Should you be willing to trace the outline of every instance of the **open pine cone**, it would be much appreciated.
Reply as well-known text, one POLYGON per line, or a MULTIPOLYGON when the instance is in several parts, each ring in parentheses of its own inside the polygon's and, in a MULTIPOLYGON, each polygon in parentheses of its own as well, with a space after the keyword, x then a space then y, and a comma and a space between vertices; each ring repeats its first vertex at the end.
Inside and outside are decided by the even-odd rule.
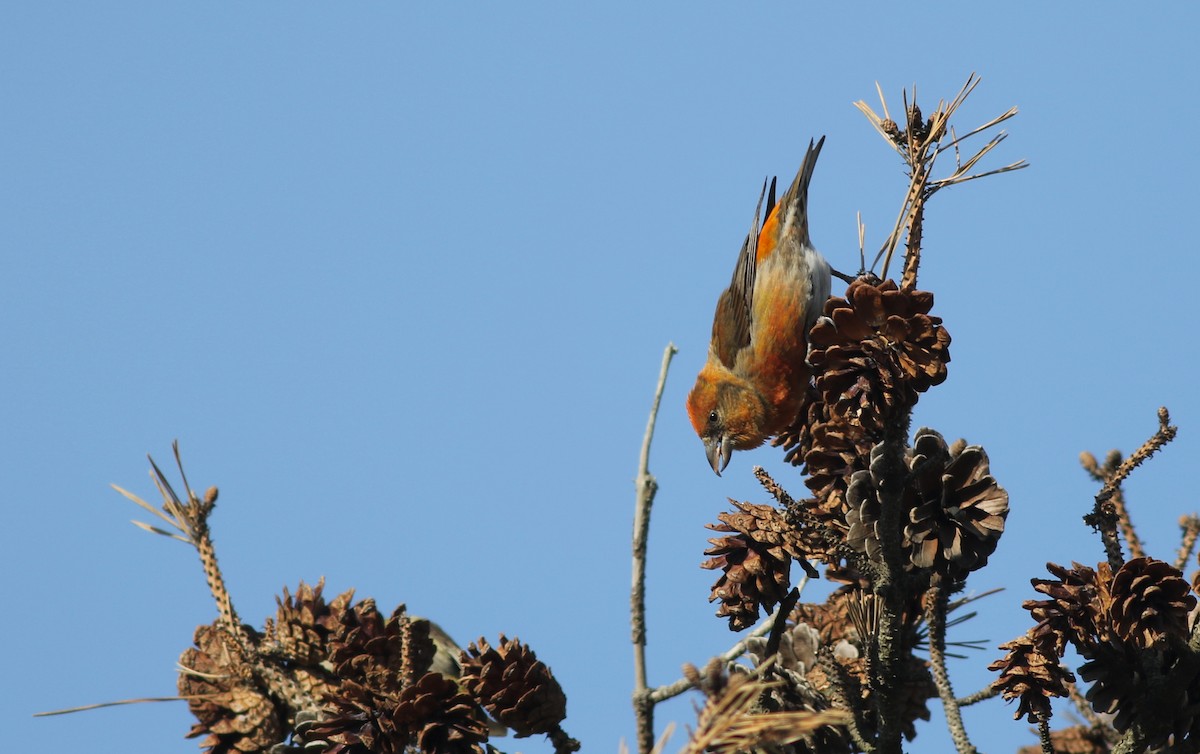
POLYGON ((1051 714, 1050 697, 1067 697, 1068 691, 1066 684, 1074 682, 1075 676, 1060 664, 1058 656, 1054 650, 1054 638, 1052 634, 1032 630, 1026 635, 1000 645, 1000 649, 1009 651, 1005 657, 990 664, 988 669, 1002 673, 995 684, 1006 700, 1020 699, 1014 719, 1026 717, 1030 723, 1037 723, 1039 719, 1048 720, 1051 714))
POLYGON ((739 511, 718 513, 721 523, 706 525, 713 531, 731 533, 727 536, 708 539, 712 546, 703 553, 711 557, 700 565, 706 569, 722 569, 722 574, 712 588, 709 601, 721 600, 718 617, 729 617, 730 630, 739 631, 753 625, 758 619, 760 606, 769 611, 784 599, 791 588, 790 570, 793 559, 798 560, 814 578, 816 571, 805 559, 800 536, 781 512, 772 506, 729 500, 739 511))
POLYGON ((813 367, 816 387, 831 416, 857 428, 877 441, 886 422, 905 414, 916 403, 918 394, 945 380, 950 338, 940 318, 928 314, 933 304, 933 294, 920 291, 901 291, 893 280, 879 282, 861 278, 851 283, 844 298, 832 297, 826 302, 824 314, 811 329, 809 359, 813 367))
POLYGON ((1023 604, 1040 626, 1044 626, 1055 635, 1055 652, 1061 657, 1068 641, 1075 645, 1085 657, 1091 656, 1096 645, 1100 641, 1098 627, 1105 624, 1096 571, 1078 563, 1073 563, 1071 569, 1052 563, 1047 563, 1047 568, 1057 579, 1030 579, 1035 590, 1049 596, 1050 600, 1027 600, 1023 604))
MULTIPOLYGON (((235 754, 263 751, 284 739, 286 713, 275 704, 265 691, 238 671, 245 667, 233 654, 230 637, 222 625, 199 625, 194 636, 194 647, 184 650, 179 661, 181 671, 178 680, 179 694, 188 698, 189 708, 197 720, 187 735, 190 739, 208 734, 199 744, 210 754, 235 754)), ((242 626, 248 637, 258 636, 250 626, 242 626)))
POLYGON ((536 658, 535 653, 517 639, 507 639, 502 633, 498 646, 492 647, 482 637, 470 644, 461 658, 463 685, 484 707, 495 720, 512 729, 517 737, 527 737, 535 734, 562 735, 560 725, 566 715, 566 698, 559 684, 547 666, 536 658))
POLYGON ((941 436, 932 430, 920 429, 915 436, 911 466, 918 500, 909 509, 909 522, 904 532, 913 566, 931 569, 953 578, 960 579, 985 565, 1003 532, 1008 511, 1008 494, 990 474, 988 458, 982 446, 967 445, 957 453, 951 453, 941 436))
POLYGON ((401 691, 383 693, 354 682, 347 682, 332 701, 333 709, 324 719, 304 731, 305 748, 323 745, 322 754, 402 754, 414 746, 426 754, 484 754, 487 737, 487 724, 482 710, 475 700, 461 690, 455 682, 436 672, 429 672, 401 691))

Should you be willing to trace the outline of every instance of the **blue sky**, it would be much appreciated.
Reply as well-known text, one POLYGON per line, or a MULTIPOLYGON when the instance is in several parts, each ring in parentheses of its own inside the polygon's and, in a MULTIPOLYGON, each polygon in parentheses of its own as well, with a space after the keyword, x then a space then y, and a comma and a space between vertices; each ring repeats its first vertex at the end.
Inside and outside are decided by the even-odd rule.
MULTIPOLYGON (((954 339, 948 382, 923 397, 914 422, 985 445, 1012 505, 1008 532, 972 591, 1008 586, 951 638, 989 640, 990 648, 950 667, 960 693, 983 687, 996 645, 1025 631, 1029 618, 1019 607, 1046 561, 1097 563, 1103 552, 1080 520, 1096 490, 1076 461, 1080 450, 1132 449, 1154 430, 1156 406, 1169 406, 1181 438, 1127 484, 1134 514, 1154 555, 1173 559, 1177 517, 1199 505, 1187 484, 1200 448, 1193 293, 1183 289, 1194 252, 1200 69, 1196 7, 1006 6, 1004 12, 942 6, 933 11, 854 3, 782 8, 721 4, 357 5, 122 3, 11 3, 0 12, 0 337, 4 355, 0 448, 7 520, 0 545, 11 601, 0 633, 11 655, 1 683, 7 746, 15 751, 195 751, 183 703, 143 705, 38 720, 34 711, 175 691, 174 661, 215 612, 192 550, 129 526, 137 511, 107 485, 151 496, 145 453, 165 463, 178 437, 192 484, 222 489, 213 524, 220 559, 242 618, 261 625, 282 586, 326 576, 330 594, 346 589, 435 618, 462 642, 503 632, 529 641, 569 693, 567 729, 596 753, 632 737, 628 594, 633 475, 661 353, 668 340, 678 345, 650 463, 661 486, 651 528, 649 646, 651 681, 665 684, 735 641, 706 600, 713 575, 698 568, 707 531, 728 497, 766 502, 750 471, 761 463, 798 494, 803 480, 770 448, 735 456, 723 479, 711 474, 682 402, 704 356, 715 298, 726 282, 765 174, 793 175, 810 137, 827 135, 811 194, 813 241, 839 269, 857 266, 855 213, 862 211, 871 250, 889 230, 906 187, 900 162, 850 103, 916 84, 927 112, 975 71, 984 81, 956 121, 965 130, 1016 104, 1021 110, 991 165, 1028 158, 1030 169, 943 191, 928 208, 922 281, 954 339)), ((966 713, 981 748, 1010 751, 1035 739, 995 700, 966 713)), ((924 751, 951 747, 937 723, 921 727, 924 751)), ((660 709, 660 722, 693 720, 687 700, 660 709)), ((498 742, 507 751, 549 751, 541 740, 498 742)))

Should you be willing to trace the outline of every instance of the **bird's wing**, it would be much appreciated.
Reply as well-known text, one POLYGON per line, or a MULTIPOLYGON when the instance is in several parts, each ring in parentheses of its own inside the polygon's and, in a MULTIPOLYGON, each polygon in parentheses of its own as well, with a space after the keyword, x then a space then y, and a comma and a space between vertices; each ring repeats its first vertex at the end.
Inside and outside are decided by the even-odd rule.
MULTIPOLYGON (((739 351, 750 344, 751 316, 756 268, 757 248, 763 199, 768 187, 765 180, 756 208, 752 226, 740 251, 730 285, 720 296, 714 318, 712 337, 713 349, 720 360, 726 367, 733 368, 739 351)), ((770 206, 774 205, 775 183, 773 178, 770 184, 770 206)))

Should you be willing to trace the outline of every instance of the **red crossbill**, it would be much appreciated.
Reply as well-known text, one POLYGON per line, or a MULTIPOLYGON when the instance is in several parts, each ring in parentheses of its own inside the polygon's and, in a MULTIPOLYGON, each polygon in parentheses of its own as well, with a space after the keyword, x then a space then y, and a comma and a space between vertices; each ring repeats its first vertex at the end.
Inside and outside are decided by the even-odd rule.
POLYGON ((806 197, 816 161, 825 137, 810 146, 793 182, 776 204, 776 180, 763 187, 750 232, 740 250, 731 283, 718 299, 707 360, 687 398, 687 410, 693 427, 703 441, 709 464, 719 476, 735 450, 752 449, 787 428, 797 418, 811 374, 806 362, 808 332, 830 294, 831 272, 828 262, 810 243, 806 197), (767 197, 766 216, 760 229, 759 221, 764 193, 767 197))

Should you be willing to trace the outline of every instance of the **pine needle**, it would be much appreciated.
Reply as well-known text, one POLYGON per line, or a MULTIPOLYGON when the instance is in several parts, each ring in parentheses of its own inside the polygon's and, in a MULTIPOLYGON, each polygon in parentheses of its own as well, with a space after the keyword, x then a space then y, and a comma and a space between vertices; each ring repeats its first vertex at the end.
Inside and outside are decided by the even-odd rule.
POLYGON ((44 717, 68 714, 84 711, 119 706, 144 703, 175 701, 187 701, 189 697, 179 696, 171 696, 169 697, 150 697, 129 699, 109 702, 98 703, 63 709, 33 713, 33 717, 44 717))

